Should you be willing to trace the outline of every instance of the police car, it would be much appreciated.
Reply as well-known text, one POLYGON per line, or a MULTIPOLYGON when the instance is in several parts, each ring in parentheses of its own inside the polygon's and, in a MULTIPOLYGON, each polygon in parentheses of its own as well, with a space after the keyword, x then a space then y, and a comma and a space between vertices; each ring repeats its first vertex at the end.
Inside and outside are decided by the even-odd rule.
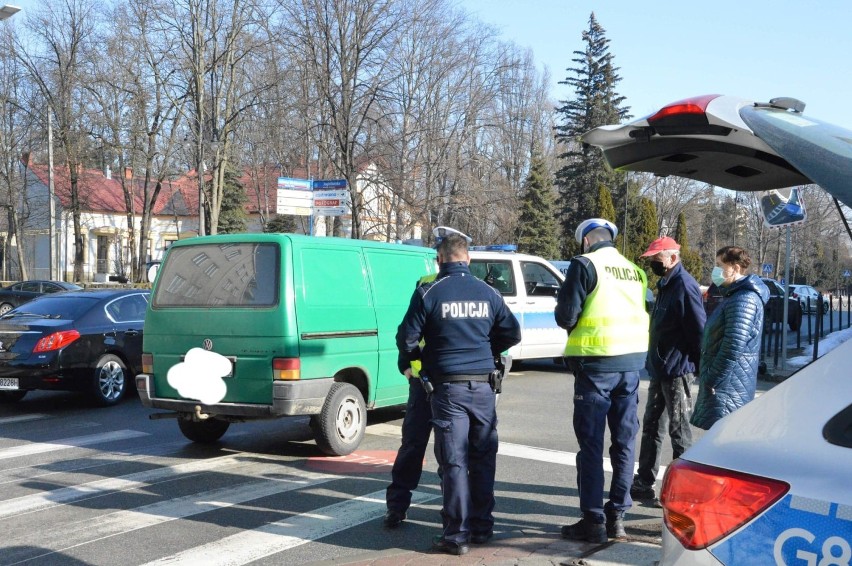
POLYGON ((470 269, 473 275, 485 281, 500 292, 509 308, 519 321, 522 332, 522 341, 508 351, 514 361, 539 358, 561 358, 567 338, 567 333, 556 325, 554 314, 556 296, 564 278, 558 269, 541 257, 516 252, 517 247, 512 244, 486 246, 470 246, 470 269))
MULTIPOLYGON (((852 564, 852 383, 848 368, 852 366, 852 343, 848 341, 717 423, 679 459, 669 465, 660 494, 664 510, 663 550, 660 565, 710 565, 755 564, 828 566, 852 564)), ((784 97, 763 103, 712 94, 671 104, 652 115, 625 125, 602 126, 584 134, 583 141, 602 148, 608 163, 617 169, 683 176, 734 190, 766 191, 815 182, 847 205, 852 205, 852 132, 804 115, 804 103, 784 97)))

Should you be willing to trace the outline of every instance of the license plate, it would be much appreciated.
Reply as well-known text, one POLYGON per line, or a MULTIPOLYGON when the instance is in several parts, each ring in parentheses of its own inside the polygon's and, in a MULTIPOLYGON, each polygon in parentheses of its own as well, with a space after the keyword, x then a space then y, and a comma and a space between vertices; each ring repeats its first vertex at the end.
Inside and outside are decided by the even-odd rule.
POLYGON ((0 378, 0 390, 15 390, 19 389, 19 382, 18 378, 0 378))

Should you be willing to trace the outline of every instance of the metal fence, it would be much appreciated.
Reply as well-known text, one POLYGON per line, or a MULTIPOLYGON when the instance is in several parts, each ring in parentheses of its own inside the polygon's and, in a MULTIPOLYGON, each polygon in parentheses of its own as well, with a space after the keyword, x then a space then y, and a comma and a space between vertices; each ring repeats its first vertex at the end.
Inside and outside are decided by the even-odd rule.
MULTIPOLYGON (((788 337, 793 333, 797 339, 795 349, 801 349, 805 340, 807 345, 813 345, 812 359, 816 360, 819 355, 819 341, 828 334, 852 326, 852 297, 829 295, 827 303, 821 300, 814 305, 808 297, 801 315, 801 322, 795 330, 788 328, 788 337)), ((770 358, 774 366, 778 366, 782 348, 792 349, 792 346, 782 345, 783 329, 780 323, 774 323, 775 317, 767 311, 764 323, 764 333, 761 343, 761 359, 765 364, 770 358)))

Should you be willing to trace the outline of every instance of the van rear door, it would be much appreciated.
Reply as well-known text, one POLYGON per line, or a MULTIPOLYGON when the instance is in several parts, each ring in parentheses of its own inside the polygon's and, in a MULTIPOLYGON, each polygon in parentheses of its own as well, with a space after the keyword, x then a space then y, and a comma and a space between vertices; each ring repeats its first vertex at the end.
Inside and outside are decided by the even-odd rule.
MULTIPOLYGON (((286 238, 267 234, 222 236, 195 239, 173 245, 160 268, 145 321, 144 351, 152 353, 154 386, 158 397, 177 399, 182 398, 167 380, 169 369, 183 362, 188 351, 194 348, 203 348, 229 358, 232 362, 232 373, 224 378, 226 389, 224 402, 270 404, 272 396, 272 357, 297 357, 293 308, 281 296, 282 256, 286 238)), ((198 375, 199 379, 212 377, 198 375)))

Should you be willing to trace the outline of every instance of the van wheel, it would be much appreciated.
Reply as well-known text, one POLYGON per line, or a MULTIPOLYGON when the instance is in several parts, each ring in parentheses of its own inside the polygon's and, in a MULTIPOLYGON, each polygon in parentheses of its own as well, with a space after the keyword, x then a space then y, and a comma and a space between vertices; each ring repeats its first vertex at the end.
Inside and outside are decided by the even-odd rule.
POLYGON ((20 401, 27 394, 27 390, 18 390, 14 391, 4 391, 0 392, 0 403, 10 403, 20 401))
POLYGON ((206 444, 215 442, 223 436, 230 426, 229 422, 213 418, 211 418, 201 421, 195 421, 188 419, 179 418, 178 423, 180 430, 186 438, 194 442, 206 444))
POLYGON ((366 410, 364 401, 360 391, 352 385, 347 383, 335 383, 331 388, 319 415, 313 415, 310 422, 317 445, 326 454, 336 456, 348 455, 358 447, 365 433, 366 421, 366 410))

